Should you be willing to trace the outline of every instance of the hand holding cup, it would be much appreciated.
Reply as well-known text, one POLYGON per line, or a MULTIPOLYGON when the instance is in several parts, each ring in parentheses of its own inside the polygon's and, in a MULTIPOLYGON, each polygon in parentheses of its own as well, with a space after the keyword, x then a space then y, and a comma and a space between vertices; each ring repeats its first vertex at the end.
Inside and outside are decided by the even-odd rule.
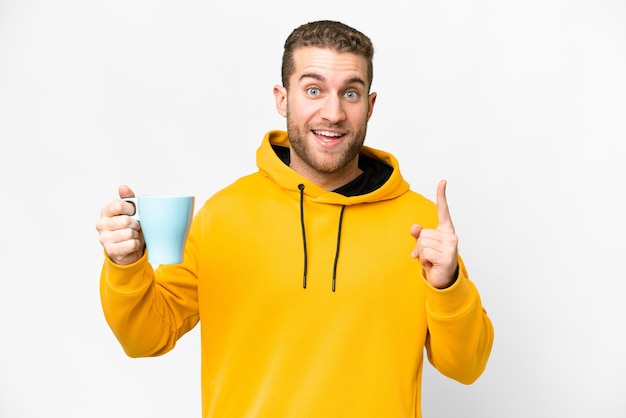
POLYGON ((176 264, 182 262, 184 247, 193 214, 195 200, 194 196, 142 196, 136 197, 133 191, 126 186, 120 186, 119 191, 120 199, 116 199, 102 209, 100 218, 96 225, 100 235, 100 241, 108 257, 116 264, 125 265, 135 262, 141 258, 147 248, 149 261, 153 264, 176 264))

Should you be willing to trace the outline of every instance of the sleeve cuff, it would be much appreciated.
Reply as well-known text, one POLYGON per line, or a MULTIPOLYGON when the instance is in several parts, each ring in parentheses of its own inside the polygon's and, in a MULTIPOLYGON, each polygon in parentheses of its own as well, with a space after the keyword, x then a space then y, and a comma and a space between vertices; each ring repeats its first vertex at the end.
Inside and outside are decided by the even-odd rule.
POLYGON ((152 268, 147 259, 147 251, 143 256, 135 262, 127 265, 121 265, 114 263, 105 253, 105 259, 103 267, 103 278, 110 289, 118 293, 133 293, 142 291, 151 283, 151 279, 154 275, 152 268))
POLYGON ((443 289, 437 289, 427 284, 428 291, 426 308, 429 314, 435 317, 444 318, 451 318, 462 315, 474 304, 474 289, 463 268, 461 268, 456 281, 450 287, 443 289))

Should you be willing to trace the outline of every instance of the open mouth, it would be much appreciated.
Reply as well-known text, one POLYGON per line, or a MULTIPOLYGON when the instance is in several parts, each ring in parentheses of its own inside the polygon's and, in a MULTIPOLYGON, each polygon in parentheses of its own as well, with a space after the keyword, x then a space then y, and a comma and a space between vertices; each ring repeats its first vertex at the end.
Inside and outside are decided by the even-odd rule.
POLYGON ((339 143, 345 134, 338 132, 323 130, 312 130, 313 133, 317 139, 319 143, 323 146, 332 147, 339 143))

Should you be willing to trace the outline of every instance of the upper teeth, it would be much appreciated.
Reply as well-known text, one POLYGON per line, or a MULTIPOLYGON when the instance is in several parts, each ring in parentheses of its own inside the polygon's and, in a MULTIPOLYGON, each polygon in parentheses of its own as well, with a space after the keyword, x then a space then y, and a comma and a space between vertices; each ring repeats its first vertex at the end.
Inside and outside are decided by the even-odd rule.
POLYGON ((318 135, 325 136, 335 137, 339 137, 342 135, 339 133, 327 131, 316 131, 315 133, 318 135))

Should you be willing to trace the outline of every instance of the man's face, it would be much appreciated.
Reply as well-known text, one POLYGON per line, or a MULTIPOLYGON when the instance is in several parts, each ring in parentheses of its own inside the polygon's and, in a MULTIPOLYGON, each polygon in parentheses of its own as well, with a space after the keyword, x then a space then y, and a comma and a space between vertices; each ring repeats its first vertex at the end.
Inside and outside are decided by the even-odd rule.
POLYGON ((358 170, 358 155, 365 139, 367 124, 373 110, 376 94, 368 94, 367 62, 365 58, 351 53, 338 53, 332 50, 314 47, 298 48, 294 53, 295 72, 290 77, 289 90, 278 86, 274 89, 278 111, 286 117, 289 137, 291 145, 291 165, 296 171, 325 176, 342 176, 351 171, 358 170))

